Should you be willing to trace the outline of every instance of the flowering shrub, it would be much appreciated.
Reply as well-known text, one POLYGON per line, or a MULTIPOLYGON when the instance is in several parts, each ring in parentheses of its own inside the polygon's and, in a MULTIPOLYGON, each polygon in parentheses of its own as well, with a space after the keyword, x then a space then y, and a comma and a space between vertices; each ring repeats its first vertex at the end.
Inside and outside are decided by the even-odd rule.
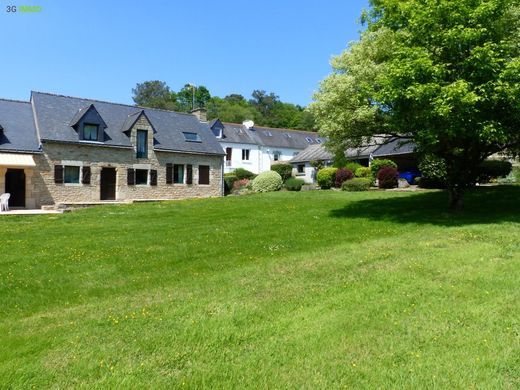
POLYGON ((335 187, 337 188, 341 188, 342 184, 346 181, 351 179, 355 176, 351 170, 345 168, 341 168, 336 171, 335 180, 335 187))
POLYGON ((377 177, 379 185, 379 188, 393 188, 397 187, 398 183, 398 173, 396 168, 388 166, 385 166, 378 171, 377 177))
POLYGON ((233 190, 239 190, 249 185, 250 181, 249 179, 243 179, 239 180, 236 180, 233 184, 233 190))
POLYGON ((277 191, 281 189, 283 182, 282 177, 276 172, 272 171, 268 171, 260 174, 252 181, 252 189, 256 192, 264 192, 277 191))
POLYGON ((328 189, 332 187, 335 183, 335 179, 336 171, 339 169, 330 167, 329 168, 325 168, 321 169, 317 172, 317 174, 316 178, 319 185, 322 189, 328 189))

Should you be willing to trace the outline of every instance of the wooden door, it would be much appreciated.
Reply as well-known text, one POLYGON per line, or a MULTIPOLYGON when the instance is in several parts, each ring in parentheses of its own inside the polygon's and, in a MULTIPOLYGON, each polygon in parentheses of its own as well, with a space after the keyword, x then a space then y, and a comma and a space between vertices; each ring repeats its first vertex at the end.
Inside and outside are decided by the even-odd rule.
POLYGON ((9 201, 9 207, 25 207, 26 187, 26 183, 25 174, 23 169, 7 169, 5 176, 5 192, 11 194, 9 201))
POLYGON ((102 168, 101 172, 100 183, 100 200, 116 200, 116 172, 115 168, 102 168))

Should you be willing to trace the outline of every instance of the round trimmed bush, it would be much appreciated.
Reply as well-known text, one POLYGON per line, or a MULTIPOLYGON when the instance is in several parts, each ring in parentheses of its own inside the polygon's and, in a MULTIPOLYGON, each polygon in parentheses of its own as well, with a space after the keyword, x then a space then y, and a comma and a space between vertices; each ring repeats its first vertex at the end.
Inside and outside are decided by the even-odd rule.
POLYGON ((329 168, 324 168, 319 170, 317 173, 316 178, 319 186, 323 189, 327 189, 331 188, 335 184, 335 180, 336 172, 339 168, 327 167, 329 168))
POLYGON ((289 178, 285 183, 284 185, 287 190, 292 191, 300 191, 302 187, 305 183, 304 180, 300 179, 293 178, 289 178))
POLYGON ((361 167, 355 170, 355 177, 360 178, 370 178, 371 176, 371 169, 368 167, 361 167))
POLYGON ((271 170, 276 172, 279 173, 282 178, 284 182, 290 178, 292 174, 292 170, 293 168, 291 164, 283 163, 277 163, 272 165, 271 166, 271 170))
POLYGON ((509 161, 499 160, 484 160, 479 166, 479 182, 488 182, 492 179, 494 179, 507 176, 512 170, 512 165, 509 161))
POLYGON ((391 160, 385 159, 375 159, 371 161, 370 166, 371 171, 373 178, 377 178, 378 173, 381 168, 385 167, 392 167, 396 169, 397 169, 397 164, 391 160))
POLYGON ((234 170, 233 173, 237 178, 238 180, 247 179, 253 179, 255 176, 256 175, 252 172, 243 168, 238 168, 234 170))
POLYGON ((397 187, 398 183, 398 171, 394 167, 386 166, 379 170, 377 176, 379 188, 385 188, 383 189, 393 188, 397 187))
POLYGON ((268 171, 259 174, 252 182, 252 187, 253 191, 258 192, 266 192, 277 191, 281 189, 283 182, 282 177, 277 172, 273 171, 268 171))
POLYGON ((359 191, 367 191, 370 189, 371 183, 371 179, 365 178, 353 178, 355 179, 345 181, 341 187, 343 191, 352 191, 350 192, 359 191))
POLYGON ((351 180, 354 176, 354 175, 352 171, 346 168, 340 168, 336 171, 335 180, 335 187, 340 189, 344 181, 351 180))

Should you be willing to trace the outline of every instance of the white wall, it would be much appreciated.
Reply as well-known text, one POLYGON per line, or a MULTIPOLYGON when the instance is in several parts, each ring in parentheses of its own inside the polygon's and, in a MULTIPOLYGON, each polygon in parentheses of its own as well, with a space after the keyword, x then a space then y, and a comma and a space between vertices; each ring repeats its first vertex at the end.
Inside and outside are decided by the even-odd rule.
POLYGON ((292 176, 299 179, 303 179, 307 184, 312 184, 316 182, 315 175, 315 168, 311 166, 309 162, 305 163, 304 173, 298 173, 297 167, 301 164, 293 164, 293 167, 292 176))
POLYGON ((224 152, 226 152, 226 148, 231 147, 232 149, 232 154, 231 163, 225 161, 224 173, 231 172, 238 168, 243 168, 248 170, 256 174, 261 173, 260 169, 261 153, 258 146, 253 144, 243 144, 231 143, 219 142, 223 148, 224 152), (250 149, 249 161, 242 160, 242 149, 250 149))
POLYGON ((269 171, 272 164, 280 162, 288 161, 294 157, 294 155, 301 151, 303 149, 298 149, 263 147, 252 144, 248 144, 228 143, 219 141, 225 153, 227 147, 232 147, 232 156, 231 163, 227 162, 225 164, 225 173, 231 172, 238 168, 244 168, 256 174, 267 171, 269 171), (249 161, 242 161, 242 149, 249 149, 250 151, 249 161), (274 161, 274 152, 280 152, 280 156, 278 161, 274 161))

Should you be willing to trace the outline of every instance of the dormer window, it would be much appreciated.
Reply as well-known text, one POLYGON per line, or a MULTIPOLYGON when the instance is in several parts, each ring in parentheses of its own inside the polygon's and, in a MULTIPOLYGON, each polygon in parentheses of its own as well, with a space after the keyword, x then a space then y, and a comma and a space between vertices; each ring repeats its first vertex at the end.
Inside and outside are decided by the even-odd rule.
POLYGON ((148 156, 148 142, 147 138, 148 132, 145 130, 137 130, 137 134, 136 157, 139 158, 147 158, 148 156))
POLYGON ((83 140, 90 141, 98 141, 99 125, 93 124, 84 124, 83 127, 83 140))

